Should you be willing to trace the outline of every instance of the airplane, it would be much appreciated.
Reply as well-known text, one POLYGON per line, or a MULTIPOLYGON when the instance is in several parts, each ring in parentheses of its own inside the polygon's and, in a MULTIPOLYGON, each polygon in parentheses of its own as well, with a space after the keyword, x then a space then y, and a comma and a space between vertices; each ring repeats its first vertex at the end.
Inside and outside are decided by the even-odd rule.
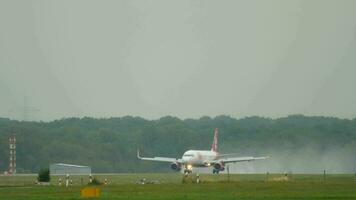
POLYGON ((164 162, 172 163, 170 164, 171 170, 177 171, 181 171, 182 168, 184 168, 184 174, 192 173, 193 167, 213 167, 213 174, 219 174, 219 172, 225 170, 225 164, 230 163, 242 162, 246 162, 257 160, 266 159, 270 157, 230 157, 235 154, 219 154, 217 150, 218 144, 218 131, 217 127, 214 131, 214 137, 212 145, 210 150, 190 150, 186 151, 180 159, 164 157, 141 157, 139 149, 137 152, 137 158, 141 160, 164 162))

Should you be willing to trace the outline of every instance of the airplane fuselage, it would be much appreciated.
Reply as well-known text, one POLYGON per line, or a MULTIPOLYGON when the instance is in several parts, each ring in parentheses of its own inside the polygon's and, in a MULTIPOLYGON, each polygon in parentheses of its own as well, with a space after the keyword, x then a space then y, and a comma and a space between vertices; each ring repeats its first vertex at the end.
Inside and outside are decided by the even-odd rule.
POLYGON ((218 153, 213 151, 203 150, 188 150, 183 154, 182 159, 181 158, 183 164, 188 165, 190 165, 196 167, 206 167, 210 166, 210 161, 217 160, 218 158, 218 153))

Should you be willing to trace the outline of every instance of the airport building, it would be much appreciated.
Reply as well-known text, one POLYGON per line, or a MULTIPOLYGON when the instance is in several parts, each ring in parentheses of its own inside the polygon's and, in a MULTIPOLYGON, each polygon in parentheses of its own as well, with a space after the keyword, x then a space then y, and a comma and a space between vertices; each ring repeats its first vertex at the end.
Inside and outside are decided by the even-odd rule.
POLYGON ((87 166, 76 165, 59 163, 53 163, 55 164, 50 164, 50 167, 49 167, 51 175, 67 175, 65 174, 74 175, 87 175, 91 174, 91 167, 87 166))

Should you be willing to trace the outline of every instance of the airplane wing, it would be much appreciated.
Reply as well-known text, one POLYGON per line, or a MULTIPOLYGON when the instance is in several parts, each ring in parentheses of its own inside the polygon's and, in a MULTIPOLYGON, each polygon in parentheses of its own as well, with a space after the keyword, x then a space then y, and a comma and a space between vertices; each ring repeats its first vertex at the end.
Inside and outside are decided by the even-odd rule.
POLYGON ((141 157, 140 154, 139 149, 137 152, 137 158, 141 160, 155 161, 162 162, 172 162, 170 163, 175 162, 180 163, 182 162, 181 159, 172 158, 164 157, 151 157, 153 158, 147 157, 141 157))
POLYGON ((228 163, 245 162, 257 160, 260 160, 270 158, 268 157, 232 157, 230 158, 222 158, 215 161, 217 163, 228 163))
POLYGON ((230 153, 228 154, 218 154, 218 155, 220 158, 225 157, 232 157, 230 156, 241 154, 239 153, 230 153))

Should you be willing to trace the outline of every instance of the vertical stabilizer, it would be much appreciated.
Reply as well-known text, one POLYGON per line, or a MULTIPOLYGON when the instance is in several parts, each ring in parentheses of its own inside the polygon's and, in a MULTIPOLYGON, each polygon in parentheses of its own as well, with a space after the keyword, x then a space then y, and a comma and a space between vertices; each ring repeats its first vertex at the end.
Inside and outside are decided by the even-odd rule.
POLYGON ((214 133, 214 137, 211 149, 211 151, 217 152, 218 137, 218 130, 219 129, 215 128, 214 133))

